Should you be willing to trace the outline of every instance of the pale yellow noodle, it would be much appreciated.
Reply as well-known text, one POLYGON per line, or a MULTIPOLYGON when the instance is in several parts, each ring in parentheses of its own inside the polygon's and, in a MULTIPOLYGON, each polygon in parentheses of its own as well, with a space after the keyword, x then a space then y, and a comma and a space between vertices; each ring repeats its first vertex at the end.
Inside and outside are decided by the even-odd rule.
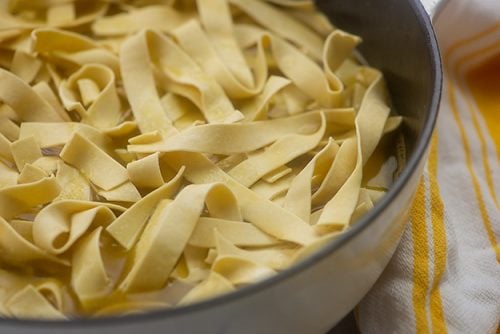
POLYGON ((91 1, 81 0, 12 0, 0 2, 0 315, 12 318, 68 319, 76 315, 104 316, 125 315, 200 301, 270 277, 300 261, 336 238, 373 207, 385 192, 369 188, 364 172, 382 137, 397 130, 403 118, 391 115, 381 72, 357 62, 354 52, 362 38, 333 27, 309 0, 182 0, 172 1, 138 0, 91 1))
POLYGON ((44 178, 48 176, 46 171, 45 171, 39 167, 33 165, 29 163, 26 163, 19 174, 17 181, 18 184, 29 183, 35 182, 44 178))
POLYGON ((115 80, 115 76, 112 70, 102 65, 91 64, 82 66, 79 71, 76 72, 61 84, 59 93, 62 101, 66 109, 70 111, 76 111, 81 117, 81 122, 92 126, 96 128, 110 128, 116 126, 122 119, 122 106, 116 89, 115 80))

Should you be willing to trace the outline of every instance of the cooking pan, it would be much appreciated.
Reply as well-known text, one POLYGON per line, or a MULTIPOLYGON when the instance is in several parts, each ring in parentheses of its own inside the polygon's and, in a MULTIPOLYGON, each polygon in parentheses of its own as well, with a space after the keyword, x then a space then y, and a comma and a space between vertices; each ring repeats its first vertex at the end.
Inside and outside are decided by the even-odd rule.
POLYGON ((442 76, 438 48, 429 17, 418 0, 318 0, 317 5, 338 27, 362 36, 364 41, 359 49, 369 64, 383 70, 395 110, 404 117, 403 129, 408 160, 402 172, 389 191, 373 209, 345 233, 309 258, 295 266, 267 280, 226 295, 193 305, 117 318, 85 319, 66 321, 32 321, 13 319, 0 319, 0 333, 12 334, 31 333, 55 334, 60 333, 130 334, 175 333, 326 333, 357 304, 379 277, 394 251, 404 230, 411 201, 421 174, 437 114, 441 90, 442 76))

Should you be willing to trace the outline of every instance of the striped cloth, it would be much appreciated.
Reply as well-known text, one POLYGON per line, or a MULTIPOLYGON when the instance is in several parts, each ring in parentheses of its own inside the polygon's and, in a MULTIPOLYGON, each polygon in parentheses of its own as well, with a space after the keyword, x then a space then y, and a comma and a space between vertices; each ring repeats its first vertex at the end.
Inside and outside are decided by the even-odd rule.
POLYGON ((428 162, 411 211, 410 222, 396 253, 382 276, 357 309, 357 318, 361 333, 497 333, 500 320, 500 214, 499 210, 500 176, 500 0, 447 0, 438 10, 433 19, 442 54, 445 72, 444 90, 437 130, 433 138, 428 162))

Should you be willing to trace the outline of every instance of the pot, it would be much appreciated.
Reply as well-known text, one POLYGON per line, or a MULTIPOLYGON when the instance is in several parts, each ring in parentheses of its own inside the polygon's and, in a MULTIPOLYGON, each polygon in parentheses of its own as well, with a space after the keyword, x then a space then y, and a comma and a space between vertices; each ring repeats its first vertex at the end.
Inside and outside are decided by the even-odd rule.
POLYGON ((265 281, 204 302, 177 308, 117 318, 89 319, 66 321, 34 321, 11 319, 0 319, 0 333, 19 334, 37 333, 44 334, 71 333, 119 334, 146 333, 288 333, 325 333, 347 314, 363 297, 381 274, 397 246, 407 221, 407 214, 425 162, 429 144, 437 114, 441 90, 442 76, 438 48, 429 17, 418 0, 359 0, 355 1, 333 0, 317 0, 318 7, 339 27, 361 36, 363 40, 360 50, 369 64, 382 70, 385 76, 395 110, 405 118, 403 128, 408 159, 404 169, 389 191, 376 205, 373 209, 344 234, 304 261, 265 281))

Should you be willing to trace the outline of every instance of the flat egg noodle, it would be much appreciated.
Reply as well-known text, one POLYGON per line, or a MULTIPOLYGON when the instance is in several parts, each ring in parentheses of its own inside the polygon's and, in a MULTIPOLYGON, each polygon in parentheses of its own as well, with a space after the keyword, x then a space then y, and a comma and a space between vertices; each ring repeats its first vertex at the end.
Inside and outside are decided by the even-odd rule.
POLYGON ((66 109, 70 111, 76 111, 81 117, 81 123, 88 124, 99 129, 111 128, 119 124, 123 116, 121 103, 116 89, 115 76, 112 70, 102 65, 92 64, 83 66, 60 85, 60 97, 66 109), (78 96, 82 97, 81 101, 78 96))
POLYGON ((118 288, 125 291, 142 290, 151 290, 161 288, 164 284, 187 243, 206 203, 207 208, 212 216, 233 220, 240 220, 241 216, 236 199, 231 191, 221 184, 190 185, 184 188, 169 205, 159 207, 151 219, 132 253, 133 258, 130 270, 118 288))
POLYGON ((97 202, 80 201, 70 200, 61 200, 53 203, 45 207, 38 213, 33 222, 33 238, 36 245, 52 254, 60 254, 68 251, 73 244, 92 226, 97 226, 106 227, 117 218, 111 209, 122 211, 125 210, 118 206, 108 204, 104 205, 97 202))
POLYGON ((179 0, 175 1, 139 0, 90 1, 82 0, 13 0, 0 3, 0 234, 0 314, 13 318, 66 319, 76 316, 124 315, 197 302, 264 280, 306 258, 334 240, 374 206, 385 192, 364 188, 364 168, 383 136, 391 136, 403 120, 391 112, 381 72, 359 63, 353 52, 362 39, 332 26, 314 7, 312 1, 270 0, 179 0))

